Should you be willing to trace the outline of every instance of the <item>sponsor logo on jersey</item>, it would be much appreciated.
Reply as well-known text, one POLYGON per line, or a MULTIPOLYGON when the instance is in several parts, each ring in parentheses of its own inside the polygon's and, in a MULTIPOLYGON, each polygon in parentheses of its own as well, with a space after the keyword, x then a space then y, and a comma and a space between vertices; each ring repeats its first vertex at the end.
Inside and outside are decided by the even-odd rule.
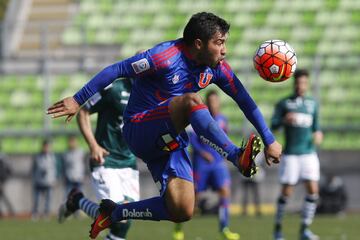
POLYGON ((217 151, 222 157, 226 158, 228 157, 228 153, 224 151, 224 149, 212 142, 208 139, 201 135, 200 138, 202 142, 208 145, 217 151))
POLYGON ((150 212, 148 208, 146 208, 146 211, 137 211, 134 209, 130 210, 126 209, 123 209, 122 213, 122 217, 125 218, 129 218, 127 217, 134 218, 142 218, 146 217, 150 218, 152 217, 152 213, 150 212))
POLYGON ((131 64, 133 69, 137 75, 138 74, 141 73, 149 69, 150 69, 150 65, 147 59, 145 58, 143 58, 139 60, 135 62, 134 62, 131 64))
POLYGON ((180 146, 178 142, 169 135, 171 134, 166 134, 162 136, 162 138, 166 145, 163 148, 164 151, 173 151, 175 150, 180 146))
POLYGON ((198 84, 200 88, 204 88, 208 86, 213 76, 212 74, 208 73, 200 73, 199 80, 198 84))
POLYGON ((294 113, 294 120, 291 125, 292 126, 296 127, 300 127, 307 128, 312 126, 313 122, 313 116, 311 114, 303 113, 294 113))
POLYGON ((86 104, 87 107, 89 108, 93 106, 99 101, 100 101, 102 97, 100 93, 98 92, 94 94, 89 100, 86 104))
POLYGON ((181 77, 177 74, 175 74, 172 79, 173 84, 177 84, 175 83, 179 82, 180 78, 181 77))

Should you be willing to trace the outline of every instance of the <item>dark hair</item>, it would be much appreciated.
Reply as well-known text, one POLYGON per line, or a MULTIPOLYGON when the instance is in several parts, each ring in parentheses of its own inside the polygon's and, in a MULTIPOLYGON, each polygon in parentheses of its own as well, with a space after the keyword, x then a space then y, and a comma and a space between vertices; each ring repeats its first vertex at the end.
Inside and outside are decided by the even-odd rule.
POLYGON ((206 102, 207 102, 209 98, 213 95, 214 95, 218 96, 218 92, 215 90, 209 90, 206 94, 205 99, 206 97, 206 102))
POLYGON ((308 70, 304 69, 297 69, 296 71, 295 69, 294 77, 295 81, 299 78, 303 76, 309 77, 309 73, 308 70))
POLYGON ((195 39, 199 39, 206 43, 212 38, 214 34, 218 31, 222 34, 226 34, 229 30, 230 24, 223 19, 217 16, 212 13, 205 12, 201 12, 193 15, 185 27, 183 34, 183 38, 186 45, 192 45, 195 39))
POLYGON ((43 138, 42 145, 43 146, 52 144, 51 143, 51 139, 49 138, 45 138, 44 140, 43 138))

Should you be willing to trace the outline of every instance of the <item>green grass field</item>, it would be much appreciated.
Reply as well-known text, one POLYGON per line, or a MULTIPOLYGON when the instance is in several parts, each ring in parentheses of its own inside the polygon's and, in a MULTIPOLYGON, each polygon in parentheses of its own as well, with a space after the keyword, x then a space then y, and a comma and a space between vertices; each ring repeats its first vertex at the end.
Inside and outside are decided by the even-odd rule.
MULTIPOLYGON (((0 239, 13 240, 71 240, 88 239, 88 232, 91 221, 87 218, 78 220, 71 219, 60 226, 55 220, 34 222, 27 220, 0 220, 0 239)), ((321 240, 356 240, 360 239, 360 215, 350 215, 343 217, 329 216, 318 216, 313 224, 312 228, 317 234, 321 236, 321 240)), ((231 220, 231 230, 241 233, 241 240, 271 240, 273 216, 267 216, 259 218, 255 217, 241 217, 233 216, 231 220)), ((171 240, 171 233, 173 226, 170 222, 165 222, 135 221, 128 235, 128 240, 171 240)), ((215 216, 208 216, 204 217, 196 217, 185 225, 185 240, 212 240, 218 239, 217 224, 217 220, 215 216)), ((284 227, 284 233, 287 240, 298 240, 299 217, 296 215, 290 215, 285 218, 284 227)), ((98 239, 103 239, 103 237, 98 237, 98 239)))

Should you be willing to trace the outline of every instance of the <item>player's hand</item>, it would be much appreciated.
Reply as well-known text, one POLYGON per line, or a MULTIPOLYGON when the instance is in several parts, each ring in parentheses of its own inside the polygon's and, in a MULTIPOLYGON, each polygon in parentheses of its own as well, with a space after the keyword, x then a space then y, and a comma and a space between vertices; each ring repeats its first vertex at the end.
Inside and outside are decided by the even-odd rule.
POLYGON ((282 145, 276 141, 269 145, 270 146, 265 147, 265 152, 264 150, 265 156, 265 157, 267 165, 271 166, 272 163, 278 164, 280 161, 280 159, 282 151, 282 145))
POLYGON ((67 97, 62 100, 57 102, 51 106, 47 109, 47 114, 51 115, 53 117, 51 118, 56 118, 64 116, 67 116, 66 121, 67 122, 69 122, 77 112, 78 111, 80 107, 73 97, 67 97))
POLYGON ((109 153, 106 149, 102 148, 100 145, 95 145, 91 147, 91 159, 96 163, 100 165, 101 165, 105 162, 104 157, 110 154, 109 153))
POLYGON ((321 131, 317 131, 313 133, 313 138, 314 144, 319 145, 322 143, 323 139, 323 133, 321 131))
POLYGON ((296 122, 296 114, 293 112, 289 112, 285 114, 284 119, 284 123, 288 124, 292 124, 296 122))

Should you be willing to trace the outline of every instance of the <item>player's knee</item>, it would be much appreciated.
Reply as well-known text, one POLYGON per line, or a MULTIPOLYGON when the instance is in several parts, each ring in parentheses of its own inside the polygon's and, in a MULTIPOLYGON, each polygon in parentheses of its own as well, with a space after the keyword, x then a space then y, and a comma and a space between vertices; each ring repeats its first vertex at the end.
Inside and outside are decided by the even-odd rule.
POLYGON ((192 218, 194 210, 194 207, 190 205, 184 204, 183 205, 173 209, 171 211, 172 220, 177 223, 188 221, 192 218))
POLYGON ((185 105, 190 109, 198 105, 203 104, 203 102, 200 96, 196 93, 187 93, 183 95, 183 100, 185 105))

